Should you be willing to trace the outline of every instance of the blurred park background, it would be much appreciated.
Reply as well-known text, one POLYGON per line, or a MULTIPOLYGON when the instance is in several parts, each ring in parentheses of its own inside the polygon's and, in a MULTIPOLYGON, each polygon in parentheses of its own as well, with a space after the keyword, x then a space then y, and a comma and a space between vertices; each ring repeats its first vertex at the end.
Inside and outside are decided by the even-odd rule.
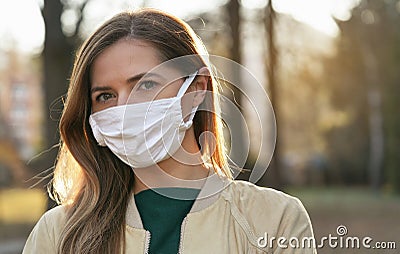
MULTIPOLYGON (((400 0, 214 0, 194 1, 172 0, 168 1, 88 0, 10 0, 0 2, 0 254, 20 253, 25 240, 36 221, 48 207, 45 184, 49 180, 58 148, 57 126, 66 92, 68 79, 75 51, 80 44, 99 24, 122 10, 148 6, 168 11, 186 20, 201 37, 211 54, 225 56, 247 67, 263 85, 269 96, 275 112, 278 134, 275 152, 267 172, 256 184, 277 188, 300 198, 310 214, 317 240, 329 234, 336 235, 337 226, 346 225, 349 236, 370 236, 376 241, 395 241, 397 250, 336 249, 328 248, 319 249, 319 253, 400 253, 400 24, 400 0)), ((232 88, 236 100, 248 122, 253 122, 252 114, 246 114, 246 105, 240 92, 232 88)), ((256 152, 249 154, 245 166, 252 170, 257 156, 256 152)), ((254 146, 260 141, 259 130, 254 130, 251 141, 254 146)), ((246 179, 249 175, 243 174, 239 178, 246 179)))

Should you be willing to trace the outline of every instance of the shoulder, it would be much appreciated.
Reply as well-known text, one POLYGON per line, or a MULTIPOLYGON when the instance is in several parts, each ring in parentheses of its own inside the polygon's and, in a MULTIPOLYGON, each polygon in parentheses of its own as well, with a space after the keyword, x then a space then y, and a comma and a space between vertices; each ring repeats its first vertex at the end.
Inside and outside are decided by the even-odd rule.
POLYGON ((66 215, 66 207, 62 205, 59 205, 47 211, 43 214, 42 218, 49 221, 57 221, 62 222, 60 221, 65 221, 66 215))
POLYGON ((44 214, 39 221, 38 220, 37 226, 46 228, 47 232, 50 236, 54 236, 56 238, 61 232, 64 226, 66 219, 66 207, 64 206, 58 206, 49 210, 45 213, 44 214))
POLYGON ((249 182, 235 180, 223 191, 222 196, 230 203, 231 209, 231 213, 246 232, 253 242, 266 235, 277 238, 284 237, 288 239, 292 237, 314 237, 311 222, 307 212, 300 200, 297 198, 275 189, 257 186, 249 182))
POLYGON ((246 208, 258 207, 262 206, 265 211, 272 209, 276 211, 296 212, 304 209, 303 205, 299 199, 283 192, 271 188, 261 187, 249 182, 239 180, 235 180, 225 189, 224 196, 231 200, 239 207, 243 208, 248 207, 246 208))
POLYGON ((66 210, 64 206, 58 206, 43 214, 31 232, 26 242, 23 252, 24 254, 33 253, 55 253, 58 240, 65 222, 66 218, 66 210))

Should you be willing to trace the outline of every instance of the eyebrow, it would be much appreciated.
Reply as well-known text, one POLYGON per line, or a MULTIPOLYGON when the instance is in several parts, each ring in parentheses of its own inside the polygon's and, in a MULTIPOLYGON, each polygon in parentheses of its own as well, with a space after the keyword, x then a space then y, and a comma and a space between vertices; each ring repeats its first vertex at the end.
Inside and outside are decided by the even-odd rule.
MULTIPOLYGON (((132 77, 128 78, 126 82, 132 84, 130 83, 135 83, 139 80, 145 76, 148 77, 157 77, 163 79, 165 82, 165 78, 161 75, 157 73, 151 72, 142 72, 144 73, 140 73, 132 77)), ((92 94, 99 91, 105 91, 113 89, 109 86, 97 86, 92 88, 91 87, 90 93, 92 94)))

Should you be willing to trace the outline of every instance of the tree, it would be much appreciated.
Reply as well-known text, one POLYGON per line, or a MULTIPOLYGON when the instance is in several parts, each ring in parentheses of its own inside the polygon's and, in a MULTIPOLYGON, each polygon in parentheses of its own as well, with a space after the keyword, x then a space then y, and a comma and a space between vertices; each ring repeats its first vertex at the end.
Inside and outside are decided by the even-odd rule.
POLYGON ((400 137, 400 118, 398 112, 399 104, 398 95, 400 91, 398 84, 400 77, 398 70, 400 66, 399 54, 400 33, 397 28, 400 24, 400 15, 396 8, 397 1, 381 1, 363 0, 352 12, 352 16, 350 20, 338 23, 341 30, 341 36, 338 43, 338 53, 334 58, 326 62, 326 76, 331 78, 327 82, 331 92, 331 101, 336 108, 345 111, 348 117, 348 124, 340 128, 332 129, 328 136, 330 143, 331 160, 336 163, 342 161, 337 166, 342 169, 341 175, 348 177, 351 172, 356 172, 359 178, 364 179, 374 190, 378 190, 383 184, 400 193, 400 175, 399 171, 400 163, 399 153, 400 137))
MULTIPOLYGON (((226 10, 228 15, 228 19, 227 23, 229 28, 229 35, 231 44, 229 50, 229 58, 239 65, 242 61, 241 38, 241 7, 238 0, 230 0, 226 5, 226 10)), ((236 66, 231 66, 230 75, 232 80, 238 83, 228 85, 232 93, 228 93, 229 99, 237 106, 239 111, 243 114, 242 107, 242 97, 243 91, 241 88, 241 75, 237 64, 236 66)), ((231 123, 229 127, 231 132, 235 135, 235 144, 244 144, 245 140, 243 134, 245 130, 244 126, 240 118, 229 112, 225 117, 233 119, 227 120, 231 123)), ((231 160, 240 167, 245 166, 241 164, 246 153, 244 146, 232 145, 231 143, 231 160)), ((243 175, 239 177, 247 178, 248 177, 243 175)))
POLYGON ((276 13, 273 7, 272 0, 269 0, 265 8, 264 17, 264 24, 266 33, 267 49, 266 47, 267 56, 265 60, 266 72, 266 78, 268 82, 268 88, 270 96, 271 103, 274 110, 278 130, 277 135, 274 153, 269 168, 266 175, 261 179, 260 183, 263 185, 272 187, 278 189, 282 189, 282 183, 280 169, 280 156, 279 135, 281 134, 279 131, 280 124, 278 89, 276 74, 277 74, 277 50, 275 40, 275 27, 276 13))
MULTIPOLYGON (((68 83, 68 78, 72 63, 74 49, 80 40, 79 35, 79 29, 83 17, 82 13, 88 1, 83 1, 80 5, 76 7, 72 5, 72 1, 52 0, 44 0, 44 4, 42 10, 42 14, 45 25, 45 40, 42 55, 43 60, 45 104, 45 116, 49 117, 46 122, 45 127, 45 147, 53 147, 45 153, 35 163, 34 167, 51 169, 55 162, 58 150, 53 148, 59 143, 58 122, 62 111, 63 103, 63 98, 67 91, 68 83), (70 35, 66 35, 62 30, 61 16, 66 8, 74 8, 79 18, 76 25, 75 32, 70 35)), ((49 208, 54 204, 49 203, 49 208)))

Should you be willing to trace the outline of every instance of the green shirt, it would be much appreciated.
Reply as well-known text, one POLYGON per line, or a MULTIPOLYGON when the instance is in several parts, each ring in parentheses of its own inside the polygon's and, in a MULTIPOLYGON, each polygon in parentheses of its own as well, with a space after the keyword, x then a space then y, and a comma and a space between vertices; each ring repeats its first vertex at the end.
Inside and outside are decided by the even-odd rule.
POLYGON ((180 241, 181 225, 183 220, 190 210, 194 202, 200 191, 200 189, 183 188, 156 188, 154 189, 148 189, 138 193, 134 196, 136 205, 140 215, 144 228, 150 232, 151 236, 150 240, 149 253, 165 254, 178 253, 180 241), (183 197, 180 199, 175 199, 172 197, 183 197))

